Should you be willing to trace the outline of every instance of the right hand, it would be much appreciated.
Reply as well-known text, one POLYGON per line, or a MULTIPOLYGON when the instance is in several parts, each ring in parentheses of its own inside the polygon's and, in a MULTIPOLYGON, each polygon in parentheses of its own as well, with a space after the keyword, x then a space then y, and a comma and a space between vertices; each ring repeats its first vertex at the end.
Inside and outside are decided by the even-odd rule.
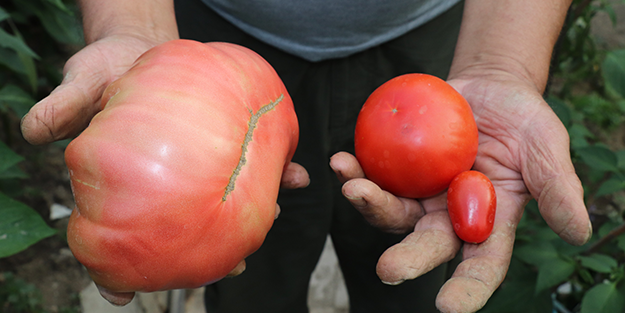
POLYGON ((161 42, 144 37, 127 35, 113 35, 96 41, 86 46, 67 61, 64 68, 64 78, 61 84, 48 96, 33 106, 27 115, 22 119, 21 130, 24 137, 29 143, 38 145, 72 137, 78 134, 87 127, 93 116, 103 108, 100 100, 103 92, 108 85, 127 71, 141 54, 161 42))
MULTIPOLYGON (((78 134, 88 126, 91 120, 104 106, 101 102, 102 95, 107 86, 126 72, 140 55, 162 42, 138 36, 124 35, 113 35, 93 42, 82 49, 67 61, 64 68, 64 78, 61 84, 48 96, 33 106, 28 113, 22 120, 21 125, 22 134, 29 143, 37 145, 73 137, 78 134)), ((105 299, 113 304, 122 306, 130 302, 134 296, 134 292, 114 292, 98 286, 100 293, 105 299)), ((242 262, 231 274, 235 275, 242 272, 246 264, 242 262)))
MULTIPOLYGON (((48 96, 32 107, 28 114, 22 120, 21 128, 24 137, 30 144, 44 144, 63 139, 70 138, 78 134, 87 127, 91 120, 105 106, 101 102, 102 95, 107 86, 126 72, 140 55, 161 42, 136 36, 120 35, 114 35, 94 42, 88 45, 69 59, 64 68, 64 78, 61 84, 48 96)), ((309 182, 308 173, 300 164, 290 163, 282 177, 281 188, 305 188, 309 182)), ((134 298, 135 292, 118 292, 109 290, 96 284, 102 297, 114 305, 122 306, 127 304, 134 298)), ((237 276, 245 270, 246 264, 243 259, 227 277, 237 276)), ((276 219, 280 211, 276 204, 276 219)))

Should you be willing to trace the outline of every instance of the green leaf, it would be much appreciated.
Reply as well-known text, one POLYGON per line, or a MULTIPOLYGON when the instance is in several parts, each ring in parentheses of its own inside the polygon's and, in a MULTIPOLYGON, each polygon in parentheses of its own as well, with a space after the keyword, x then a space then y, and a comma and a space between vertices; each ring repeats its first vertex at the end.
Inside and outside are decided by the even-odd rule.
POLYGON ((593 254, 589 256, 580 256, 576 257, 580 260, 581 265, 592 270, 596 272, 603 273, 609 273, 618 266, 618 262, 613 258, 607 255, 599 254, 593 254))
POLYGON ((600 197, 606 195, 612 194, 621 190, 625 189, 625 181, 622 180, 617 178, 611 178, 603 182, 600 186, 595 193, 595 197, 600 197))
MULTIPOLYGON (((21 51, 17 51, 17 55, 24 70, 23 72, 26 76, 31 87, 33 94, 36 93, 38 85, 37 78, 37 72, 35 64, 33 57, 21 51)), ((13 32, 17 38, 23 41, 23 37, 17 28, 11 24, 13 32)))
POLYGON ((16 153, 7 146, 4 142, 0 141, 0 173, 7 171, 7 170, 23 160, 25 159, 16 153))
POLYGON ((37 92, 38 84, 38 77, 35 63, 34 58, 24 53, 18 52, 18 56, 25 70, 25 74, 30 85, 32 93, 34 94, 37 92))
MULTIPOLYGON (((592 240, 583 245, 579 246, 572 245, 562 240, 558 237, 552 241, 561 258, 567 261, 576 262, 574 258, 575 256, 579 255, 588 249, 592 244, 592 240)), ((552 231, 552 233, 556 233, 552 231)))
POLYGON ((498 288, 482 310, 478 313, 535 313, 550 312, 552 305, 551 299, 548 293, 544 293, 537 295, 534 294, 534 286, 533 281, 529 280, 515 281, 505 281, 500 288, 498 288))
POLYGON ((565 281, 574 273, 575 269, 575 264, 572 262, 566 261, 560 258, 555 258, 551 260, 543 263, 539 265, 538 270, 539 270, 536 285, 536 289, 535 291, 537 294, 542 292, 565 281))
POLYGON ((600 226, 597 232, 600 238, 604 237, 617 227, 618 227, 619 223, 616 221, 608 220, 600 226))
POLYGON ((0 27, 0 47, 10 48, 19 53, 23 53, 29 56, 34 58, 39 59, 39 56, 27 46, 25 42, 16 36, 10 34, 5 31, 0 27))
POLYGON ((575 151, 586 165, 593 169, 601 171, 618 172, 617 164, 618 160, 616 154, 609 149, 601 146, 590 146, 582 148, 576 149, 575 151))
POLYGON ((582 299, 581 308, 581 313, 608 313, 625 312, 625 292, 623 291, 623 287, 617 288, 617 284, 613 282, 608 283, 603 283, 595 286, 588 290, 582 299))
POLYGON ((625 150, 616 150, 615 153, 617 157, 617 166, 621 169, 625 169, 625 150))
POLYGON ((35 101, 29 94, 15 85, 9 84, 0 89, 0 104, 4 104, 10 108, 20 117, 24 116, 30 109, 35 103, 35 101))
POLYGON ((9 167, 6 171, 0 172, 0 179, 14 179, 19 178, 23 179, 24 178, 28 178, 28 174, 22 170, 17 166, 11 166, 13 167, 9 167))
POLYGON ((606 87, 609 91, 614 92, 621 97, 625 97, 625 50, 615 50, 607 53, 601 67, 602 73, 605 83, 606 87))
POLYGON ((578 123, 574 123, 568 130, 572 148, 577 149, 589 146, 587 139, 591 139, 595 136, 583 125, 578 123))
POLYGON ((618 236, 617 239, 617 246, 623 251, 625 251, 625 234, 618 236))
POLYGON ((591 273, 587 269, 583 268, 581 269, 580 269, 578 273, 584 282, 590 285, 594 285, 595 283, 595 281, 591 273))
POLYGON ((544 263, 549 262, 553 260, 559 259, 559 255, 554 245, 549 242, 541 241, 537 241, 517 248, 513 250, 513 255, 521 260, 526 263, 534 265, 539 266, 544 263))
POLYGON ((56 230, 49 227, 38 213, 26 205, 0 193, 0 227, 0 258, 9 256, 24 250, 33 244, 56 233, 56 230))
POLYGON ((69 15, 71 15, 73 14, 67 7, 63 2, 62 0, 47 0, 47 2, 53 5, 64 12, 69 15))
POLYGON ((47 32, 58 42, 69 44, 82 44, 83 40, 82 29, 79 21, 66 6, 64 10, 56 7, 55 1, 43 2, 44 6, 26 5, 39 18, 47 32))
POLYGON ((6 19, 10 17, 10 16, 1 6, 0 9, 0 21, 6 20, 6 19))
POLYGON ((560 119, 563 124, 569 129, 571 122, 571 114, 570 110, 563 100, 550 96, 545 99, 545 100, 560 119))
POLYGON ((0 65, 4 65, 12 71, 19 74, 26 74, 26 70, 24 66, 18 56, 17 52, 11 49, 0 47, 0 65))

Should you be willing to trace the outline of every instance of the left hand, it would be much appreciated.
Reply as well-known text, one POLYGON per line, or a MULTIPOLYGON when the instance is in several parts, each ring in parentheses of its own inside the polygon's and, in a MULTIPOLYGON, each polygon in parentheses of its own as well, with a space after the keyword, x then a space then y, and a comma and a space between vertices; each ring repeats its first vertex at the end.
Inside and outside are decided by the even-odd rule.
POLYGON ((391 232, 412 232, 401 242, 389 248, 379 259, 376 273, 387 284, 397 284, 424 274, 439 265, 452 259, 463 244, 463 259, 450 280, 445 283, 437 297, 436 306, 443 312, 474 312, 482 308, 504 279, 511 259, 516 227, 519 222, 526 204, 532 197, 537 199, 541 214, 553 231, 570 244, 581 245, 589 240, 592 230, 583 199, 583 190, 570 158, 568 133, 536 88, 512 75, 501 71, 479 76, 462 78, 448 81, 471 105, 479 129, 479 146, 474 168, 488 176, 493 183, 497 196, 497 211, 493 232, 487 240, 480 244, 463 243, 454 233, 446 208, 446 193, 430 198, 417 200, 395 197, 365 178, 363 171, 354 156, 341 152, 332 157, 330 164, 343 184, 343 193, 371 224, 391 232))

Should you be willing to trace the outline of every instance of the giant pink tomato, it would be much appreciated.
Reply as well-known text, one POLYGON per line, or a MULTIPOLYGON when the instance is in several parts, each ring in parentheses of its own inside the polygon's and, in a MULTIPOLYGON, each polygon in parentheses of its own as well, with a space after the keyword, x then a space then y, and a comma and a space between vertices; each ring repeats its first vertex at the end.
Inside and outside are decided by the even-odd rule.
POLYGON ((65 155, 77 207, 71 216, 67 234, 70 248, 98 285, 115 292, 148 291, 198 287, 222 279, 243 259, 258 249, 273 223, 281 175, 293 155, 298 139, 298 124, 291 100, 280 78, 266 61, 249 49, 226 43, 202 43, 186 40, 175 40, 160 45, 144 53, 129 71, 106 89, 102 98, 103 110, 95 116, 85 131, 69 144, 65 155))

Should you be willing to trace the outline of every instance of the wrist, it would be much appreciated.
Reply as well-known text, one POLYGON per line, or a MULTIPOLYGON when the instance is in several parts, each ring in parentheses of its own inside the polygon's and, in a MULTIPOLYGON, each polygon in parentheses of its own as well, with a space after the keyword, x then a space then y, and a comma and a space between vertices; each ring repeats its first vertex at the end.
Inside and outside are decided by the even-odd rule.
POLYGON ((456 78, 460 76, 488 76, 494 74, 498 75, 505 73, 534 86, 539 92, 543 91, 547 81, 553 48, 559 35, 571 0, 555 0, 551 1, 537 0, 518 1, 514 0, 478 0, 476 1, 467 1, 465 5, 462 24, 450 73, 450 78, 456 78))
POLYGON ((108 37, 117 36, 130 36, 154 42, 155 44, 178 38, 178 33, 172 0, 109 0, 105 1, 89 0, 79 0, 83 20, 83 25, 86 44, 108 37))
POLYGON ((519 82, 542 94, 545 88, 548 77, 548 64, 544 66, 544 70, 537 70, 537 68, 530 69, 521 62, 508 55, 492 54, 482 54, 473 58, 472 62, 466 62, 461 58, 455 58, 447 80, 459 80, 466 81, 478 78, 483 79, 500 82, 509 81, 514 81, 519 82))

